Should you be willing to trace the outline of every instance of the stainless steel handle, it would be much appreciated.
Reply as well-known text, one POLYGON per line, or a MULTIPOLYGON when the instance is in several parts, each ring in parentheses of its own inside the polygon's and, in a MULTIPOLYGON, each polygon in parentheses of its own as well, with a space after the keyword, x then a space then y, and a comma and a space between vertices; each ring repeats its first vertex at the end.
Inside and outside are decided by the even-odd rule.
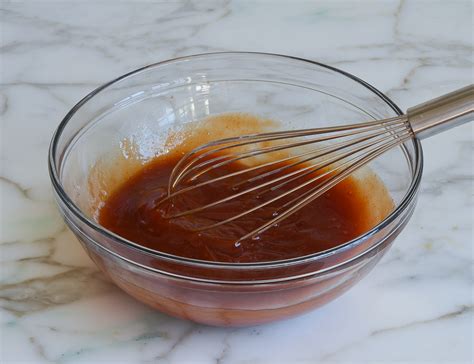
POLYGON ((474 84, 468 86, 442 96, 415 106, 408 109, 406 115, 413 131, 418 138, 423 139, 451 128, 465 123, 474 119, 474 84))

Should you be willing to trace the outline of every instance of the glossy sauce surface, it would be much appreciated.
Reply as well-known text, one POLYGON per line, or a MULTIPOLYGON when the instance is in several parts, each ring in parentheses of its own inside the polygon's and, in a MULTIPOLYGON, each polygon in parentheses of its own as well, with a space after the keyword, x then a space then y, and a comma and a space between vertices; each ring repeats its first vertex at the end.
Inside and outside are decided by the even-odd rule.
MULTIPOLYGON (((202 214, 173 219, 167 219, 162 216, 168 213, 191 209, 227 195, 235 181, 225 180, 201 188, 173 199, 172 203, 159 203, 167 194, 167 189, 170 173, 179 159, 179 155, 175 155, 157 157, 132 176, 113 192, 100 210, 99 221, 101 225, 127 239, 156 250, 180 256, 212 261, 231 262, 256 262, 280 260, 302 256, 322 251, 337 246, 358 236, 374 226, 390 211, 386 208, 374 214, 374 202, 369 199, 367 184, 373 184, 373 188, 384 192, 387 206, 391 200, 376 177, 363 179, 348 178, 302 209, 260 235, 255 239, 247 239, 236 245, 234 241, 247 232, 269 220, 275 210, 275 205, 262 208, 242 219, 216 228, 196 233, 193 228, 218 221, 254 206, 257 196, 252 194, 243 196, 202 214)), ((238 170, 243 166, 235 163, 210 174, 208 178, 238 170)), ((281 193, 291 188, 290 184, 277 192, 281 193)))

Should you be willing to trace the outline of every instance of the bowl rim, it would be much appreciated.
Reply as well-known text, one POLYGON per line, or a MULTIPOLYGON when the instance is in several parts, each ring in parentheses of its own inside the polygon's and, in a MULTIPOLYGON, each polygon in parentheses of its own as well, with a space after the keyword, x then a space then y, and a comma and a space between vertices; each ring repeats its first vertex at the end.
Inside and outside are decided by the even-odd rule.
MULTIPOLYGON (((223 52, 208 52, 173 58, 144 66, 122 75, 96 88, 74 105, 61 121, 54 133, 51 140, 48 155, 48 168, 50 177, 55 193, 73 215, 90 228, 112 240, 127 247, 158 258, 202 267, 235 269, 248 267, 259 268, 274 268, 303 263, 348 250, 360 244, 390 224, 408 208, 416 196, 420 184, 423 168, 423 153, 420 141, 416 138, 411 138, 414 148, 415 161, 412 179, 408 190, 403 198, 393 211, 383 220, 371 229, 355 238, 337 246, 320 252, 294 258, 271 261, 242 263, 226 262, 217 262, 178 256, 142 246, 115 233, 105 228, 93 220, 87 217, 68 195, 62 186, 59 176, 58 166, 55 160, 58 143, 65 128, 69 121, 78 110, 91 99, 102 91, 116 83, 147 70, 164 65, 204 57, 222 55, 234 56, 249 55, 258 57, 263 56, 307 63, 324 68, 346 77, 363 86, 381 99, 398 115, 403 115, 402 111, 389 97, 367 82, 352 74, 332 66, 319 62, 298 57, 274 53, 239 51, 227 51, 223 52)), ((370 246, 365 250, 359 253, 360 257, 374 246, 370 246)))

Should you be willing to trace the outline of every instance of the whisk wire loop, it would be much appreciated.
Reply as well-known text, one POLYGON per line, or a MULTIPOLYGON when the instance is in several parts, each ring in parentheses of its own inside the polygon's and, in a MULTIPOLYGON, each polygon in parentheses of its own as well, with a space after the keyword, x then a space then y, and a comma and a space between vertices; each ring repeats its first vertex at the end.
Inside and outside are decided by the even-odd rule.
POLYGON ((384 120, 334 127, 257 134, 225 139, 209 143, 190 152, 177 164, 170 178, 168 197, 160 203, 191 191, 226 179, 260 171, 260 173, 233 184, 233 193, 198 207, 164 216, 165 218, 174 219, 199 213, 256 191, 259 198, 270 192, 277 191, 290 183, 290 188, 282 193, 225 219, 194 229, 198 231, 212 229, 239 219, 267 206, 297 193, 298 195, 275 209, 271 219, 258 228, 241 237, 236 243, 263 232, 320 196, 361 166, 394 146, 403 142, 412 136, 411 130, 404 117, 397 117, 384 120), (248 166, 236 171, 195 183, 201 177, 213 170, 249 158, 303 147, 312 149, 248 166), (261 147, 261 143, 267 143, 284 140, 282 144, 261 147), (252 146, 251 150, 242 151, 237 148, 252 146), (291 186, 298 180, 302 180, 297 186, 291 186), (304 140, 294 139, 301 137, 309 138, 304 140), (337 141, 331 144, 324 144, 329 141, 337 141))

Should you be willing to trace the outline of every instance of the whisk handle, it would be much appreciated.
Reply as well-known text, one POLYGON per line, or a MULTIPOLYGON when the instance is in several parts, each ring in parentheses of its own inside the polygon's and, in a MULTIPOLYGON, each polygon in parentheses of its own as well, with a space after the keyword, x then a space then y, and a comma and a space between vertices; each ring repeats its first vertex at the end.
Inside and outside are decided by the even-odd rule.
POLYGON ((474 84, 468 86, 442 96, 415 106, 408 109, 406 114, 413 131, 418 138, 423 139, 439 133, 443 131, 470 121, 474 120, 474 84))

